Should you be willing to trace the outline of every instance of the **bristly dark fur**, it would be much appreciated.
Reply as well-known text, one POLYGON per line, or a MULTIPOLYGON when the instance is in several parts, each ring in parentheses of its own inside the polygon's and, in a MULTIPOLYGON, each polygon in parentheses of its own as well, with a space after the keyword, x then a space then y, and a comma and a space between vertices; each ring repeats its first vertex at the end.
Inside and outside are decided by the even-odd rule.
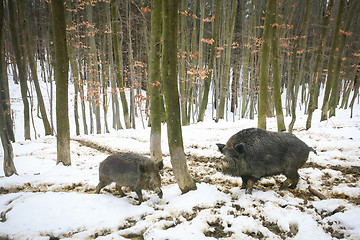
POLYGON ((142 202, 142 195, 141 190, 144 189, 153 190, 157 190, 160 197, 162 197, 161 186, 161 180, 159 172, 163 166, 162 162, 157 164, 149 158, 135 153, 125 153, 123 154, 118 154, 107 157, 104 161, 100 163, 99 170, 99 183, 96 189, 96 193, 99 193, 102 188, 111 183, 114 182, 116 183, 116 187, 119 192, 123 197, 125 195, 121 189, 122 186, 129 187, 137 193, 140 202, 142 202))
POLYGON ((229 139, 226 144, 217 144, 219 151, 225 155, 225 159, 219 168, 224 173, 229 175, 242 177, 243 183, 243 188, 246 188, 249 194, 251 191, 252 184, 263 177, 281 174, 284 174, 288 179, 286 182, 290 188, 295 188, 299 180, 298 169, 304 165, 308 157, 310 151, 317 152, 307 145, 293 134, 287 133, 272 132, 256 128, 249 128, 238 132, 229 139))

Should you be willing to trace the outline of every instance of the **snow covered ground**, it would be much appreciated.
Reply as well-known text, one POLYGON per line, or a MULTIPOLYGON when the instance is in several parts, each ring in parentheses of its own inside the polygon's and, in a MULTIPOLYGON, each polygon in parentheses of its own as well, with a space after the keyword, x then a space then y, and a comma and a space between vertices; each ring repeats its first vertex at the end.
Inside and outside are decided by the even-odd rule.
MULTIPOLYGON (((30 141, 19 140, 13 144, 15 156, 14 162, 19 174, 5 179, 2 168, 0 172, 0 239, 257 239, 360 239, 360 105, 355 105, 353 119, 349 118, 350 110, 337 110, 337 116, 327 121, 319 122, 320 112, 316 110, 313 120, 313 127, 307 132, 304 128, 307 116, 299 112, 295 127, 294 134, 309 145, 317 150, 318 155, 311 153, 305 166, 299 171, 301 178, 296 190, 280 190, 279 183, 284 180, 284 175, 262 179, 255 187, 252 195, 247 195, 240 187, 242 182, 241 178, 225 176, 215 170, 214 165, 221 156, 214 143, 225 143, 230 136, 245 128, 257 126, 257 120, 218 121, 208 121, 183 127, 184 148, 187 155, 190 172, 197 181, 197 190, 182 195, 174 179, 168 154, 166 126, 163 126, 162 145, 165 168, 161 171, 164 197, 161 199, 151 191, 143 191, 145 200, 141 205, 137 205, 136 194, 127 190, 127 197, 122 198, 116 193, 114 184, 105 187, 100 194, 94 194, 98 179, 98 166, 110 153, 94 149, 103 147, 112 152, 123 152, 132 151, 144 154, 149 154, 150 128, 113 131, 109 134, 72 136, 71 147, 72 166, 56 165, 56 137, 43 137, 30 141), (309 190, 309 187, 324 195, 326 199, 321 199, 309 190)), ((276 119, 268 119, 268 130, 276 130, 276 119)), ((3 153, 1 148, 0 153, 0 164, 3 164, 3 153)), ((291 118, 286 118, 286 125, 290 123, 291 118)), ((12 107, 17 110, 15 102, 12 107)), ((21 123, 16 129, 21 129, 21 123)))

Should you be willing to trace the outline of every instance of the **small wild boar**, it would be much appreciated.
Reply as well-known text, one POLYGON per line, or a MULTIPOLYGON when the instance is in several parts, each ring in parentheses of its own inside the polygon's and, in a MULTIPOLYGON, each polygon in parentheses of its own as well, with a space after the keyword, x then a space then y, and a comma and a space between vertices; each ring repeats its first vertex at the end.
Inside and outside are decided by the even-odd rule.
POLYGON ((135 153, 125 153, 123 154, 117 154, 107 157, 104 161, 100 163, 99 170, 99 183, 96 188, 96 193, 100 193, 101 189, 112 182, 116 182, 116 188, 123 197, 125 194, 121 188, 123 186, 128 187, 132 190, 135 191, 139 199, 140 204, 143 200, 141 189, 154 190, 160 198, 162 198, 161 183, 161 178, 159 172, 163 167, 163 163, 161 162, 157 164, 149 158, 135 153))
POLYGON ((282 188, 295 188, 299 180, 298 169, 302 167, 307 160, 310 151, 317 152, 307 145, 293 134, 282 132, 273 132, 255 128, 249 128, 241 131, 230 137, 226 144, 217 144, 219 149, 225 156, 220 165, 217 169, 228 175, 241 177, 243 182, 242 187, 247 193, 251 194, 252 190, 253 184, 257 182, 260 178, 274 175, 283 174, 287 177, 286 181, 283 183, 282 188))

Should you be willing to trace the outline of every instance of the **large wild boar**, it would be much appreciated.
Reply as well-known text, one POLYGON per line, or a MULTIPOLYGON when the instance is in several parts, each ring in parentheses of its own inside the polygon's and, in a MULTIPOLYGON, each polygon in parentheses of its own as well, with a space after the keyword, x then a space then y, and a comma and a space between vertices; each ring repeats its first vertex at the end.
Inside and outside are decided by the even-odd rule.
POLYGON ((135 191, 139 199, 140 204, 143 200, 141 189, 152 190, 158 193, 158 197, 162 198, 161 183, 161 178, 159 172, 163 167, 163 163, 161 162, 157 164, 149 158, 135 153, 126 153, 122 154, 118 154, 107 157, 104 161, 100 163, 99 170, 99 183, 96 188, 96 193, 100 193, 101 189, 112 182, 116 182, 116 188, 123 197, 125 194, 121 188, 123 186, 128 187, 134 191, 135 191))
POLYGON ((282 187, 295 188, 299 180, 298 169, 302 167, 307 160, 310 151, 317 152, 307 145, 293 134, 267 131, 262 129, 254 128, 249 128, 241 131, 230 137, 226 144, 217 144, 219 149, 225 156, 218 168, 222 172, 228 175, 241 177, 243 182, 242 188, 246 189, 246 193, 252 194, 253 184, 263 177, 284 174, 287 178, 282 187))

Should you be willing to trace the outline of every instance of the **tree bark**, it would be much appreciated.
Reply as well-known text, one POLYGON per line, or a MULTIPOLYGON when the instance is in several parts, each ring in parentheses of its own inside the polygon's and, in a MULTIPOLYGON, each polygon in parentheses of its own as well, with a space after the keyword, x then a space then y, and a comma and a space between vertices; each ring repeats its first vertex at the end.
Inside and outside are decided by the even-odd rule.
MULTIPOLYGON (((230 79, 230 67, 231 61, 230 56, 231 58, 232 43, 234 30, 236 15, 238 0, 233 0, 232 2, 231 15, 230 13, 231 18, 229 28, 227 34, 226 45, 225 56, 224 75, 222 79, 221 80, 220 97, 219 110, 218 108, 219 114, 219 119, 223 119, 224 117, 225 107, 225 103, 226 95, 228 91, 228 87, 230 79)), ((232 80, 235 81, 235 79, 232 80)))
POLYGON ((279 37, 277 27, 277 13, 276 6, 271 10, 275 11, 271 13, 272 21, 272 36, 271 45, 272 63, 273 83, 275 103, 276 114, 278 131, 281 132, 286 130, 282 108, 281 93, 280 71, 279 52, 279 37))
POLYGON ((297 57, 298 51, 302 46, 303 41, 300 41, 303 39, 303 35, 307 35, 307 30, 312 9, 312 1, 310 0, 306 0, 304 19, 301 25, 301 28, 296 40, 295 41, 295 45, 293 49, 292 55, 291 66, 292 71, 291 75, 292 77, 288 86, 289 86, 291 98, 291 113, 292 119, 289 125, 288 129, 291 134, 296 120, 296 109, 297 99, 300 82, 299 77, 299 73, 297 57))
POLYGON ((308 116, 306 124, 306 129, 309 129, 311 126, 312 117, 313 113, 318 106, 318 102, 319 90, 320 86, 319 75, 321 75, 321 65, 323 57, 323 53, 324 49, 328 26, 329 22, 330 22, 331 10, 333 6, 334 0, 330 0, 328 3, 327 9, 325 15, 323 19, 323 23, 320 41, 317 53, 314 72, 312 76, 312 80, 310 90, 310 97, 308 109, 308 116))
POLYGON ((136 111, 134 91, 135 89, 135 80, 134 61, 132 45, 132 41, 130 17, 131 17, 130 12, 130 2, 129 0, 126 6, 127 6, 127 15, 128 13, 127 22, 127 28, 129 43, 128 54, 129 52, 129 61, 130 75, 129 79, 130 99, 130 119, 131 125, 135 130, 135 113, 136 111))
POLYGON ((196 189, 196 185, 188 170, 183 146, 181 126, 180 113, 180 108, 177 75, 177 45, 178 23, 178 1, 163 1, 163 38, 162 71, 162 75, 164 83, 165 97, 167 116, 167 122, 168 142, 170 153, 171 161, 175 178, 183 194, 184 193, 196 189))
POLYGON ((331 93, 329 103, 330 108, 329 111, 329 117, 335 116, 335 110, 338 104, 339 90, 340 85, 341 81, 340 76, 340 72, 343 56, 343 54, 348 33, 349 32, 353 17, 354 16, 359 4, 358 5, 359 1, 355 0, 354 0, 350 2, 346 16, 344 29, 342 29, 338 50, 334 69, 334 77, 331 89, 331 93))
POLYGON ((116 68, 115 73, 116 71, 116 77, 120 94, 124 116, 125 126, 127 129, 131 128, 128 106, 124 90, 124 87, 122 75, 120 54, 121 54, 119 41, 118 36, 119 35, 118 28, 118 9, 117 4, 115 0, 111 0, 111 8, 112 24, 113 44, 115 60, 116 68))
POLYGON ((269 98, 268 95, 268 83, 269 69, 270 47, 271 35, 272 23, 272 19, 271 15, 272 15, 276 6, 276 0, 268 0, 267 3, 265 17, 263 36, 263 42, 261 48, 260 74, 259 81, 259 103, 258 124, 258 128, 266 129, 266 125, 267 107, 269 98))
POLYGON ((51 4, 52 8, 53 16, 54 36, 55 44, 55 70, 56 92, 56 112, 57 134, 57 164, 62 163, 66 166, 71 165, 70 150, 70 134, 68 112, 68 72, 69 68, 68 63, 68 58, 66 42, 66 28, 64 4, 63 0, 53 0, 51 4))
POLYGON ((30 111, 29 104, 27 96, 28 91, 27 82, 27 78, 26 67, 24 57, 21 52, 22 52, 20 47, 21 43, 20 42, 21 40, 18 35, 16 28, 16 17, 17 15, 15 9, 15 4, 14 6, 16 0, 8 0, 9 14, 9 25, 12 41, 13 50, 15 55, 16 64, 18 68, 20 84, 21 93, 22 99, 24 106, 24 134, 25 140, 31 140, 30 131, 30 111))
POLYGON ((208 71, 207 75, 204 82, 204 86, 203 97, 201 103, 201 105, 199 111, 198 122, 202 122, 204 119, 205 113, 206 107, 207 109, 208 98, 210 87, 211 80, 213 72, 214 64, 215 59, 216 55, 215 49, 217 45, 217 37, 219 29, 218 28, 219 25, 220 11, 221 0, 216 0, 216 6, 214 23, 212 33, 212 38, 213 42, 211 45, 209 64, 208 71))
POLYGON ((1 70, 0 77, 0 136, 3 148, 4 154, 3 170, 6 177, 12 176, 12 175, 17 173, 13 160, 14 155, 12 146, 11 141, 11 137, 12 129, 8 128, 10 127, 7 120, 10 115, 10 98, 7 85, 8 80, 2 72, 5 67, 6 70, 6 66, 3 66, 5 57, 3 49, 4 45, 3 36, 4 10, 3 0, 0 0, 0 72, 1 70))
POLYGON ((152 0, 151 26, 150 47, 150 95, 151 99, 150 112, 151 127, 150 144, 150 153, 151 157, 154 161, 158 162, 162 160, 161 137, 161 98, 160 94, 161 86, 161 73, 160 66, 161 44, 161 26, 162 14, 161 16, 162 8, 162 0, 152 0))
POLYGON ((329 98, 331 91, 331 90, 335 75, 334 68, 335 55, 338 50, 339 38, 340 29, 341 21, 345 6, 345 0, 340 0, 336 19, 336 23, 334 31, 334 34, 330 51, 329 59, 328 64, 328 73, 323 102, 321 113, 321 121, 327 120, 328 116, 327 114, 329 106, 329 98))
POLYGON ((100 109, 101 103, 100 99, 101 93, 100 89, 99 68, 99 63, 96 45, 95 42, 95 31, 96 33, 95 23, 93 19, 93 6, 90 4, 86 4, 85 11, 86 9, 86 14, 89 25, 87 28, 87 33, 89 45, 89 54, 88 59, 90 64, 87 66, 88 70, 88 74, 91 75, 92 81, 89 82, 91 86, 92 94, 93 97, 91 102, 92 104, 95 115, 96 127, 96 133, 101 135, 101 126, 100 109))
POLYGON ((32 44, 30 40, 29 28, 28 21, 25 16, 26 7, 25 5, 26 1, 19 0, 18 3, 19 14, 20 24, 20 31, 24 40, 23 43, 25 45, 24 50, 28 60, 31 72, 32 79, 35 87, 39 108, 40 108, 41 118, 42 119, 45 131, 45 135, 53 135, 53 130, 50 125, 47 115, 45 106, 38 78, 37 71, 36 63, 34 59, 34 52, 32 44))

